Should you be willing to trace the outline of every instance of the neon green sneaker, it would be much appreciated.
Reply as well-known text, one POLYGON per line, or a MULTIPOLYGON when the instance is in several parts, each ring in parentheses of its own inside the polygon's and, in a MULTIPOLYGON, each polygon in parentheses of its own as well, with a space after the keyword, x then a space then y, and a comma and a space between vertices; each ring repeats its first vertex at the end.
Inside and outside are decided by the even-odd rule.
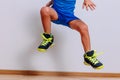
POLYGON ((98 53, 97 55, 95 50, 90 50, 92 51, 89 51, 84 54, 84 64, 86 65, 90 65, 95 69, 102 69, 104 67, 102 63, 97 59, 98 53))
POLYGON ((46 34, 44 33, 40 36, 42 36, 43 40, 39 46, 38 47, 38 51, 43 52, 45 52, 49 47, 53 45, 54 38, 52 34, 46 34))

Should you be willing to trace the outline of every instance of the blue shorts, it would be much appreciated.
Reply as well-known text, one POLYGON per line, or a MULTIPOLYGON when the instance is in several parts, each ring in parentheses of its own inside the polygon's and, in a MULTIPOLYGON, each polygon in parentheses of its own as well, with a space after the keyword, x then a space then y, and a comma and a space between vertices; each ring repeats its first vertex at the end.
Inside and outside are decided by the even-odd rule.
POLYGON ((74 20, 78 20, 80 19, 73 14, 71 12, 70 14, 58 11, 53 8, 57 13, 58 15, 58 19, 56 20, 52 20, 53 23, 58 24, 59 24, 70 27, 69 24, 70 21, 74 20))

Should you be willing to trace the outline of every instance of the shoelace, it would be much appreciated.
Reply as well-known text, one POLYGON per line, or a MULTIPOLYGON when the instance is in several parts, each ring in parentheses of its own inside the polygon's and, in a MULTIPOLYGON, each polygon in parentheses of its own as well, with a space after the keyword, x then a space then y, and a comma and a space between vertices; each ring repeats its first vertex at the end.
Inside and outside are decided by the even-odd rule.
POLYGON ((52 38, 46 38, 42 35, 43 40, 41 44, 42 45, 44 46, 47 45, 48 42, 51 42, 52 38))
POLYGON ((97 58, 95 57, 88 57, 88 58, 92 63, 93 64, 97 64, 99 62, 97 58))
POLYGON ((95 64, 99 63, 98 59, 96 57, 103 54, 103 52, 98 53, 96 54, 95 52, 95 55, 91 57, 88 57, 89 60, 94 64, 95 64))

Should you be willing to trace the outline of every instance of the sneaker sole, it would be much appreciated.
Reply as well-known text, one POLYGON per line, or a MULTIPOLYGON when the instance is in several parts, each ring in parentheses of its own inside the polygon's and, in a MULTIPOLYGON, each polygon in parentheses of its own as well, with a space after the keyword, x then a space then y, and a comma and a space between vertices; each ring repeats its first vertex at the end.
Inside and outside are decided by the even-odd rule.
MULTIPOLYGON (((92 67, 97 70, 103 69, 105 67, 103 65, 95 68, 96 67, 92 67)), ((91 65, 84 61, 84 64, 87 66, 91 66, 91 65)))
POLYGON ((40 52, 46 52, 46 49, 38 49, 40 48, 36 49, 40 52))
MULTIPOLYGON (((46 49, 42 49, 38 48, 37 50, 40 52, 46 52, 48 50, 46 49)), ((54 43, 49 47, 52 48, 55 44, 54 43)))

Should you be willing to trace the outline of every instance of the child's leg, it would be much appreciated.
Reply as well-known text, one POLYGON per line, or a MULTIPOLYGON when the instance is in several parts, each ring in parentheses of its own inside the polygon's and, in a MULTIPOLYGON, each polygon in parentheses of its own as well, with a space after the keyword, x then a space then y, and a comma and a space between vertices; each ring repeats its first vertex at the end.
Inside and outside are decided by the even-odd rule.
POLYGON ((80 33, 83 46, 85 52, 89 51, 90 49, 91 51, 91 47, 90 40, 89 33, 87 25, 82 21, 80 20, 74 20, 69 23, 69 24, 71 28, 76 30, 80 33))
POLYGON ((54 37, 51 33, 51 20, 57 20, 58 18, 58 16, 55 10, 49 7, 42 7, 40 11, 42 23, 43 25, 44 33, 42 35, 43 40, 39 46, 38 47, 38 51, 43 52, 45 52, 49 47, 53 45, 54 39, 54 37))
POLYGON ((81 35, 82 42, 85 53, 84 56, 84 63, 87 64, 91 65, 93 68, 98 69, 102 69, 104 67, 102 63, 97 59, 97 55, 95 50, 91 50, 91 47, 89 33, 88 28, 86 24, 80 20, 74 20, 69 23, 69 24, 71 28, 77 30, 81 35))
POLYGON ((43 26, 44 32, 48 34, 52 33, 51 32, 51 20, 57 20, 58 18, 58 16, 55 10, 49 7, 42 7, 40 11, 41 18, 43 26))

